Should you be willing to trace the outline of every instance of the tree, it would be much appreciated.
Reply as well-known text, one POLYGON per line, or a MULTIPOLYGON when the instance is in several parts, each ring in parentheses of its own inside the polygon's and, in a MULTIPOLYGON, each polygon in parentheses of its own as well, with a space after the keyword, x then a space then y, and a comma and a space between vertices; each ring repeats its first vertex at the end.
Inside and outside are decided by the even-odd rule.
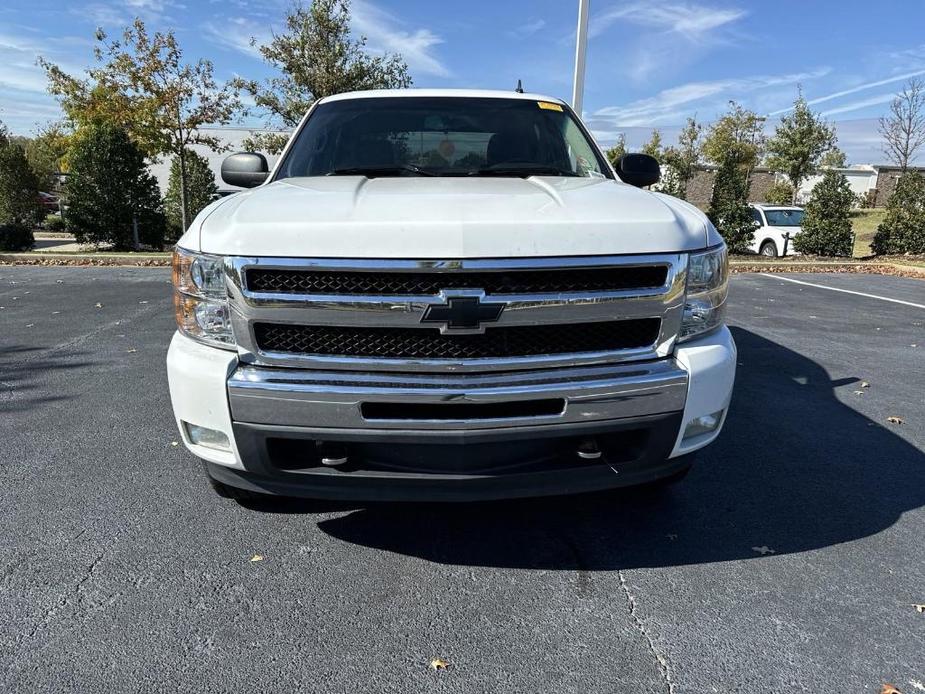
POLYGON ((845 176, 834 170, 826 170, 820 182, 814 186, 802 224, 802 231, 794 239, 794 248, 801 253, 831 256, 851 256, 853 249, 853 239, 850 213, 855 197, 845 176))
POLYGON ((28 163, 23 147, 18 143, 12 141, 5 126, 0 122, 0 224, 6 224, 30 226, 38 222, 44 215, 43 209, 39 201, 39 185, 38 180, 28 163))
POLYGON ((819 165, 822 168, 846 168, 847 164, 847 158, 845 152, 836 146, 834 146, 823 155, 819 165))
POLYGON ((697 166, 701 157, 701 146, 700 139, 702 132, 702 125, 698 124, 693 117, 689 117, 685 126, 679 134, 677 146, 666 147, 662 155, 662 162, 665 166, 666 172, 665 180, 660 186, 660 191, 673 195, 682 199, 686 199, 687 186, 696 174, 697 166))
POLYGON ((182 50, 173 32, 149 34, 142 20, 138 19, 125 29, 120 40, 110 41, 102 30, 97 30, 95 53, 99 66, 88 70, 89 80, 80 80, 70 76, 47 61, 40 59, 50 81, 50 91, 59 96, 66 113, 80 124, 107 122, 123 127, 148 156, 172 154, 179 158, 182 226, 185 230, 189 218, 186 201, 186 155, 191 145, 200 144, 218 152, 227 149, 219 138, 200 131, 201 126, 209 124, 227 124, 241 107, 237 92, 231 82, 220 86, 214 78, 212 63, 204 58, 195 63, 184 63, 182 50))
POLYGON ((904 173, 898 180, 896 187, 887 204, 886 214, 873 239, 872 248, 876 254, 925 253, 925 177, 915 170, 904 173))
POLYGON ((653 157, 661 162, 662 154, 662 139, 660 131, 657 129, 653 129, 649 140, 642 147, 641 152, 653 157))
MULTIPOLYGON (((186 201, 189 218, 194 219, 199 212, 213 200, 218 192, 213 173, 206 158, 192 151, 186 153, 187 196, 186 201)), ((180 160, 175 156, 171 163, 168 187, 164 200, 164 209, 168 226, 167 241, 176 241, 182 235, 184 228, 182 222, 181 203, 180 160)))
POLYGON ((66 169, 65 159, 70 141, 70 136, 65 130, 61 123, 52 123, 39 130, 38 134, 25 145, 25 153, 31 168, 38 178, 42 190, 51 190, 56 187, 58 173, 66 169))
POLYGON ((802 182, 818 168, 824 154, 836 146, 836 136, 834 128, 828 125, 821 116, 813 114, 801 92, 794 103, 792 112, 782 117, 775 130, 774 135, 767 141, 768 166, 787 175, 794 190, 791 202, 795 203, 795 196, 802 182))
POLYGON ((788 182, 780 180, 769 187, 765 195, 765 201, 770 204, 779 205, 791 205, 795 197, 795 192, 793 186, 788 182))
POLYGON ((702 151, 707 160, 720 165, 731 155, 737 166, 745 170, 747 178, 763 156, 765 141, 763 127, 765 119, 750 110, 745 109, 735 102, 730 102, 730 110, 712 125, 704 141, 702 151))
POLYGON ((605 155, 612 165, 616 166, 617 163, 622 156, 627 153, 625 134, 624 133, 620 133, 615 144, 605 151, 605 155))
MULTIPOLYGON (((258 109, 269 116, 271 123, 294 128, 314 101, 327 96, 348 91, 407 87, 412 84, 407 65, 399 54, 372 55, 367 51, 367 37, 352 38, 350 31, 350 0, 313 0, 308 7, 296 1, 287 14, 285 33, 274 35, 269 43, 258 47, 263 58, 280 73, 262 84, 254 80, 238 79, 236 85, 251 95, 258 109)), ((279 153, 288 138, 281 134, 256 135, 244 143, 251 149, 279 153)))
POLYGON ((918 78, 908 80, 901 92, 891 101, 890 116, 880 118, 879 130, 884 140, 884 152, 904 173, 915 158, 918 151, 925 143, 925 82, 918 78))
POLYGON ((731 253, 741 253, 747 250, 757 225, 751 215, 750 209, 747 204, 748 179, 735 152, 731 151, 723 157, 716 175, 708 216, 724 239, 731 253))
POLYGON ((70 202, 66 223, 80 243, 111 243, 117 249, 137 249, 134 239, 134 229, 137 222, 138 242, 159 248, 163 245, 165 225, 157 183, 147 170, 144 154, 124 130, 108 122, 84 127, 76 137, 70 155, 70 173, 66 186, 70 202))

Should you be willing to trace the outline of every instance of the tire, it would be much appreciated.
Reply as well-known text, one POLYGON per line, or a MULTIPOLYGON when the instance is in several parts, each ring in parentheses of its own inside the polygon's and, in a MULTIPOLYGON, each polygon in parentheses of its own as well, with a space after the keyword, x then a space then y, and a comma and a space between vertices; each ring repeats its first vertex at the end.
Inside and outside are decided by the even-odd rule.
POLYGON ((773 241, 765 241, 761 246, 759 251, 760 255, 767 257, 778 257, 778 251, 776 245, 773 241))

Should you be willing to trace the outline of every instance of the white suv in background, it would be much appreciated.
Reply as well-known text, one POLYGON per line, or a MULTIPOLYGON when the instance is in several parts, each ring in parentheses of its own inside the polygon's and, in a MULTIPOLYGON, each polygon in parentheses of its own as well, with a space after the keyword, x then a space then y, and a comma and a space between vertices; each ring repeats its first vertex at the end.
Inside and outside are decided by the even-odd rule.
POLYGON ((776 257, 794 254, 793 243, 793 238, 802 231, 803 209, 795 206, 781 206, 762 204, 749 204, 753 219, 759 225, 754 234, 750 248, 753 252, 770 257, 776 257))

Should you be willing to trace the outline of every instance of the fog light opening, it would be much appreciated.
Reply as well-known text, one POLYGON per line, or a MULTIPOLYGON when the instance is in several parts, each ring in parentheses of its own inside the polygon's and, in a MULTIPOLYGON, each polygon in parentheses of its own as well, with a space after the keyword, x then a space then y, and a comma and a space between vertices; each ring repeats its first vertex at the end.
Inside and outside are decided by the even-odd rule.
POLYGON ((187 435, 192 444, 223 451, 230 451, 231 447, 229 439, 223 432, 205 427, 199 426, 184 422, 187 435))
POLYGON ((702 416, 695 418, 688 423, 685 430, 683 438, 685 440, 713 432, 717 430, 722 420, 723 410, 720 410, 711 414, 702 416))

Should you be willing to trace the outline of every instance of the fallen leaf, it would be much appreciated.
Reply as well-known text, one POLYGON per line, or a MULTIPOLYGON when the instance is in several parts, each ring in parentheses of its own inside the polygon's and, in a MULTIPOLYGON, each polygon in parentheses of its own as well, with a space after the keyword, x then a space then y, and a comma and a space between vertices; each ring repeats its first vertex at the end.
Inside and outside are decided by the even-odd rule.
POLYGON ((442 670, 446 670, 449 664, 444 660, 439 658, 435 658, 430 661, 430 668, 436 671, 442 670))
POLYGON ((903 424, 904 422, 905 421, 901 418, 897 416, 890 416, 886 418, 888 422, 894 424, 903 424))
POLYGON ((902 694, 894 685, 890 684, 884 684, 880 690, 880 694, 902 694))
POLYGON ((925 613, 925 604, 913 604, 914 609, 919 613, 925 613))
POLYGON ((755 546, 750 549, 756 552, 761 554, 762 556, 775 553, 775 551, 767 546, 755 546))
POLYGON ((263 556, 255 553, 249 561, 252 562, 256 562, 263 561, 264 557, 263 556))
POLYGON ((870 384, 868 382, 864 381, 862 381, 860 385, 861 388, 869 388, 870 386, 870 384))

